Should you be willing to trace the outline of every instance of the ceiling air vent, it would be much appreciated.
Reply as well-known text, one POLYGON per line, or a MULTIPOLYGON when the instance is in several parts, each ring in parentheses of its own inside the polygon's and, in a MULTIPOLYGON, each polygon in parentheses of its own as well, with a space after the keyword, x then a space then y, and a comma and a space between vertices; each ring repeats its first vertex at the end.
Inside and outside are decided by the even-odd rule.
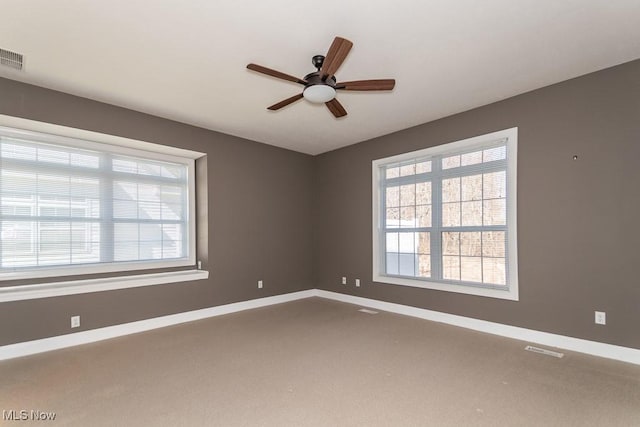
POLYGON ((15 52, 10 51, 0 48, 0 65, 7 66, 18 70, 22 70, 23 66, 23 55, 15 52))

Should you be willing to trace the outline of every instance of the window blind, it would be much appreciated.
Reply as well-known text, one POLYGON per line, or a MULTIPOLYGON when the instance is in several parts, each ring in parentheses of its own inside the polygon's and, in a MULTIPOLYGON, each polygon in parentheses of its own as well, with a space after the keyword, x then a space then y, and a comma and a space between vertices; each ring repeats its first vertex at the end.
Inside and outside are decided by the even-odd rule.
POLYGON ((191 250, 189 226, 190 168, 187 158, 175 162, 163 160, 144 151, 91 143, 66 145, 13 136, 8 132, 1 132, 0 137, 0 273, 11 271, 35 271, 44 269, 92 265, 110 266, 112 270, 125 265, 138 265, 142 268, 155 268, 167 266, 176 261, 187 261, 191 250))

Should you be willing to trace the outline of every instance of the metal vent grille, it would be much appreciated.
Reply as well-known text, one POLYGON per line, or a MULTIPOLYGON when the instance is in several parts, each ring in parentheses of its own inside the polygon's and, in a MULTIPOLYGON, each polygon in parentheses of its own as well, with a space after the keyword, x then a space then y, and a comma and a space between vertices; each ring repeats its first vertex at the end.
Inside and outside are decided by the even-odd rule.
POLYGON ((23 55, 18 53, 6 50, 0 48, 0 65, 7 66, 18 70, 22 70, 23 66, 23 55))

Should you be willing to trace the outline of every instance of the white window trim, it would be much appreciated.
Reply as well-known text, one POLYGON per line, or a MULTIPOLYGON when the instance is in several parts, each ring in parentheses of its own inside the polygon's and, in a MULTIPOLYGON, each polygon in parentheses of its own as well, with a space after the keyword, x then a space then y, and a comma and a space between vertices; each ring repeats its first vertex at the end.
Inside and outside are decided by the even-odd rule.
POLYGON ((373 282, 422 288, 503 299, 519 301, 517 246, 517 142, 518 127, 511 128, 470 138, 410 152, 372 161, 372 206, 373 282), (408 278, 388 276, 382 273, 382 266, 380 260, 380 237, 382 230, 382 225, 380 211, 381 165, 400 162, 419 157, 432 156, 466 149, 478 144, 507 137, 507 185, 509 189, 509 195, 507 199, 507 221, 508 227, 507 248, 508 256, 507 281, 509 285, 507 289, 498 289, 472 286, 437 282, 432 280, 420 280, 408 278))
MULTIPOLYGON (((117 146, 119 154, 140 155, 144 150, 144 156, 151 159, 175 162, 177 157, 181 158, 184 164, 188 165, 189 190, 189 255, 186 259, 155 262, 144 261, 115 264, 100 264, 65 266, 57 266, 49 268, 18 271, 10 271, 0 274, 0 281, 67 276, 140 270, 156 268, 165 268, 193 266, 195 271, 196 257, 196 242, 195 175, 195 159, 202 157, 204 153, 121 137, 41 122, 4 115, 0 115, 0 126, 4 131, 23 138, 35 138, 40 141, 54 143, 81 148, 87 148, 87 140, 92 144, 91 148, 100 149, 100 146, 117 146)), ((60 289, 87 281, 81 280, 69 282, 60 282, 42 285, 60 289)), ((139 279, 146 277, 158 277, 153 274, 142 274, 134 276, 139 279)), ((184 277, 185 272, 175 272, 178 276, 182 273, 184 277)), ((94 292, 89 289, 83 292, 94 292)), ((0 291, 8 289, 0 287, 0 291)), ((122 279, 118 278, 120 282, 125 283, 122 279)))

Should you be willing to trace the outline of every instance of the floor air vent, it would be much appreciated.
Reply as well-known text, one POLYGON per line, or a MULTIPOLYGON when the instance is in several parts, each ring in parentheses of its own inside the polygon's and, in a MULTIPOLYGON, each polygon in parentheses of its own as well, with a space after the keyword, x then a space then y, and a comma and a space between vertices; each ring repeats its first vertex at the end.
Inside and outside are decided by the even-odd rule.
POLYGON ((0 48, 0 65, 10 67, 18 70, 22 70, 23 66, 23 55, 15 52, 10 51, 0 48))
POLYGON ((562 353, 553 351, 540 348, 529 345, 525 347, 525 350, 545 355, 552 356, 557 358, 561 358, 565 355, 562 353))

